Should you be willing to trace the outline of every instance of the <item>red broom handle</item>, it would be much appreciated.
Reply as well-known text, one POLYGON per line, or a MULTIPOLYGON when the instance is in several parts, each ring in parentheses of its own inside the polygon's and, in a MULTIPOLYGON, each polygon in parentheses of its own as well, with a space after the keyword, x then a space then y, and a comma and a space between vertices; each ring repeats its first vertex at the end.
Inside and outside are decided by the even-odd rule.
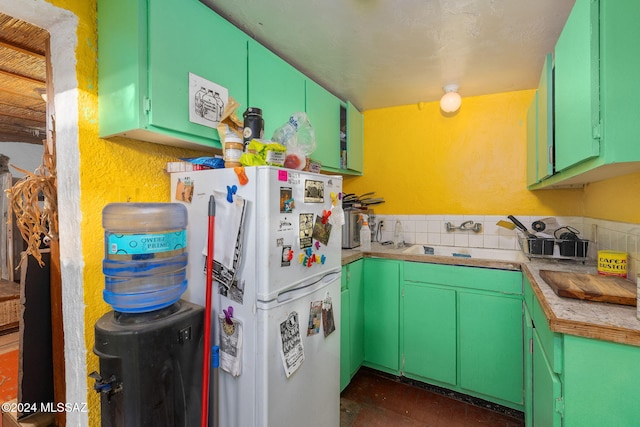
POLYGON ((208 238, 207 253, 206 276, 206 292, 204 330, 203 369, 202 378, 201 427, 208 427, 209 391, 210 380, 211 336, 212 287, 213 277, 214 241, 215 213, 215 203, 214 198, 212 195, 209 200, 208 221, 208 238))

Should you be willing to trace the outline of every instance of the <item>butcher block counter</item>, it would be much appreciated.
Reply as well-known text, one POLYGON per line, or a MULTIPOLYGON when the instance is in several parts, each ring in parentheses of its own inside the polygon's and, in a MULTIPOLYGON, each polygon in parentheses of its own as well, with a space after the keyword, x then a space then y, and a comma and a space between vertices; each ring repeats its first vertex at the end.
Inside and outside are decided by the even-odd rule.
POLYGON ((533 259, 522 262, 491 260, 485 260, 477 258, 462 258, 450 256, 419 255, 403 253, 406 248, 396 249, 392 247, 373 243, 371 251, 366 253, 356 250, 342 250, 342 264, 345 265, 363 257, 374 257, 408 261, 480 267, 522 271, 532 284, 532 288, 548 320, 550 329, 555 332, 631 345, 640 346, 640 322, 636 315, 636 306, 631 306, 582 300, 558 296, 554 291, 540 276, 540 270, 593 274, 597 274, 596 261, 587 261, 584 265, 581 261, 548 259, 533 259))

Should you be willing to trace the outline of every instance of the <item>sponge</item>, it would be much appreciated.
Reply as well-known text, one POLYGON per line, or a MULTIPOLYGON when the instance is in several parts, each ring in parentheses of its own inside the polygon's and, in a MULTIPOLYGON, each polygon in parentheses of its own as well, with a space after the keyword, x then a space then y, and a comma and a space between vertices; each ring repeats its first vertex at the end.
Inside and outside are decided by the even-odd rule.
POLYGON ((508 221, 500 220, 495 224, 497 225, 504 228, 511 230, 513 230, 517 227, 516 226, 514 223, 508 221))

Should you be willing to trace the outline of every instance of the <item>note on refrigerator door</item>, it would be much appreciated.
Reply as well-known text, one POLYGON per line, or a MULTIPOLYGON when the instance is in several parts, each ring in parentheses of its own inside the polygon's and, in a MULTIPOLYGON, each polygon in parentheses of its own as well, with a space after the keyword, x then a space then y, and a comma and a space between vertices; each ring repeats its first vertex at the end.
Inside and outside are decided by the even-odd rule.
POLYGON ((234 317, 227 320, 225 315, 219 313, 220 334, 220 367, 225 371, 236 377, 240 375, 241 371, 241 367, 243 340, 243 336, 242 323, 234 317))
POLYGON ((301 366, 304 361, 304 349, 300 331, 299 318, 299 314, 295 311, 289 314, 288 318, 279 325, 281 342, 281 355, 286 376, 288 378, 301 366))
POLYGON ((322 303, 322 315, 324 335, 326 337, 335 331, 335 321, 334 319, 332 301, 327 291, 324 301, 322 303))
MULTIPOLYGON (((214 279, 223 285, 228 289, 233 286, 236 273, 240 264, 242 257, 242 238, 244 226, 245 210, 245 200, 241 197, 237 195, 232 195, 232 202, 229 202, 227 193, 214 191, 213 194, 216 207, 215 216, 214 245, 214 265, 213 269, 214 279)), ((206 243, 202 253, 207 257, 207 248, 206 243)))
POLYGON ((322 315, 322 301, 311 301, 310 306, 309 321, 307 331, 307 336, 315 335, 319 332, 322 315))

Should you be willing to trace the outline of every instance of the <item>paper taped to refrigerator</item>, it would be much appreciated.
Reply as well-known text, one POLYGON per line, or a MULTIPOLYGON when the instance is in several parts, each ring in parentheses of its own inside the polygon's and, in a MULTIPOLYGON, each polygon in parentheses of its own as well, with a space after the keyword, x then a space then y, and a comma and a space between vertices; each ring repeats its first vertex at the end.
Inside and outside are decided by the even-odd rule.
POLYGON ((243 340, 243 332, 242 323, 238 320, 232 317, 229 321, 233 323, 228 325, 225 315, 219 313, 220 335, 220 368, 234 376, 239 376, 241 372, 241 367, 243 340))
POLYGON ((281 341, 281 355, 287 379, 301 366, 304 361, 304 351, 299 322, 299 314, 295 311, 289 314, 288 318, 279 325, 279 329, 281 341))
MULTIPOLYGON (((234 195, 231 203, 227 199, 227 194, 219 191, 214 191, 213 194, 216 207, 216 213, 214 235, 214 264, 213 269, 214 279, 229 288, 232 286, 234 279, 242 257, 242 236, 244 227, 245 209, 246 203, 244 199, 238 195, 234 195)), ((202 253, 207 257, 207 247, 205 246, 202 253)))

